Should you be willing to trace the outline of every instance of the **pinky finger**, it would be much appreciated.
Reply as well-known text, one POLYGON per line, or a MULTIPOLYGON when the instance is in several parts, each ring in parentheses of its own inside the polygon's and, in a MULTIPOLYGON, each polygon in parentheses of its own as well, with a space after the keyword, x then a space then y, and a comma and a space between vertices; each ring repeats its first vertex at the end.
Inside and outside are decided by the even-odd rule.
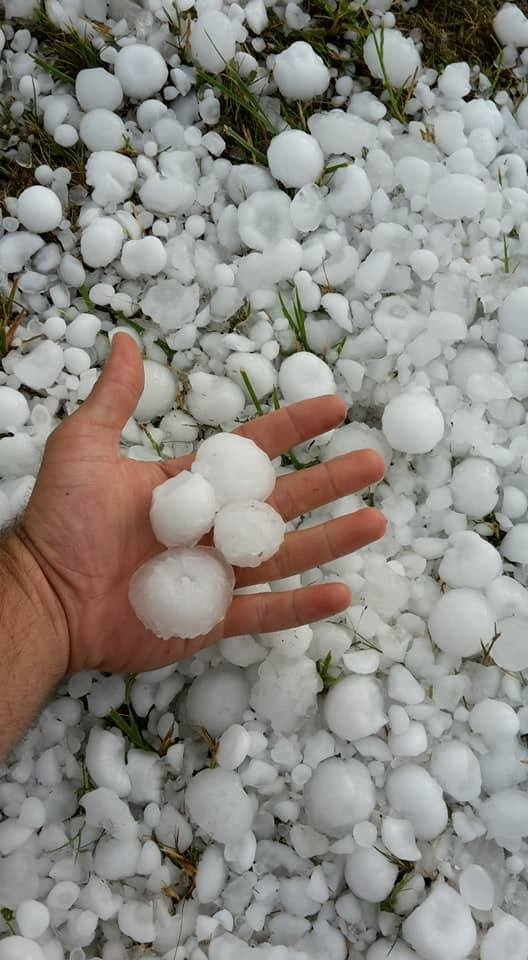
POLYGON ((293 628, 300 625, 315 622, 338 613, 347 608, 350 602, 350 592, 346 585, 339 583, 328 583, 299 589, 294 591, 241 595, 235 597, 224 622, 224 636, 266 633, 293 628))

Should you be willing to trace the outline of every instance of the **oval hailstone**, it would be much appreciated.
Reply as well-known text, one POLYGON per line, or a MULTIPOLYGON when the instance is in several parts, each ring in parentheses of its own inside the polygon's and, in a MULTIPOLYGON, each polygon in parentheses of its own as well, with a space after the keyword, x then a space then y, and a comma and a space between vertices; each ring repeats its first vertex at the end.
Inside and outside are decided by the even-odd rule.
POLYGON ((208 437, 199 447, 191 468, 192 472, 197 472, 206 478, 213 486, 218 503, 222 506, 228 503, 251 500, 266 500, 274 490, 276 477, 274 467, 266 453, 252 441, 236 434, 224 433, 208 437))
POLYGON ((192 820, 207 834, 217 841, 226 844, 238 842, 251 828, 253 817, 253 807, 249 797, 243 788, 240 778, 235 772, 217 768, 203 770, 194 776, 189 783, 185 795, 185 805, 192 820))
POLYGON ((296 41, 276 56, 273 71, 273 78, 281 94, 289 99, 302 100, 310 100, 323 94, 326 90, 330 82, 330 73, 323 60, 313 49, 310 44, 303 41, 296 41))
POLYGON ((371 846, 359 846, 345 858, 345 878, 350 889, 357 897, 371 903, 380 903, 388 897, 396 881, 398 874, 398 867, 379 851, 371 846))
POLYGON ((394 449, 411 454, 421 454, 430 452, 442 439, 444 432, 444 418, 429 391, 408 390, 393 398, 385 408, 382 419, 382 430, 387 440, 394 449))
POLYGON ((473 531, 463 530, 450 535, 449 545, 441 561, 439 568, 439 578, 450 587, 466 587, 478 589, 485 587, 501 574, 502 562, 499 552, 482 537, 473 531))
POLYGON ((494 635, 495 625, 494 613, 489 603, 480 592, 465 587, 448 591, 435 604, 429 618, 429 629, 432 640, 437 647, 453 658, 471 657, 478 653, 491 642, 494 635))
POLYGON ((0 434, 8 432, 11 429, 18 429, 26 423, 30 414, 29 406, 24 395, 19 391, 7 386, 0 386, 0 434))
POLYGON ((104 206, 108 203, 120 203, 130 197, 133 191, 138 175, 135 165, 131 159, 116 152, 107 150, 102 150, 91 153, 87 160, 85 174, 87 184, 92 187, 92 197, 95 203, 104 206))
POLYGON ((475 177, 465 174, 452 173, 441 177, 430 186, 428 194, 429 203, 432 211, 440 220, 457 220, 463 218, 476 219, 486 205, 487 199, 487 190, 483 183, 475 177))
POLYGON ((119 255, 124 238, 124 233, 120 224, 114 218, 101 216, 94 220, 82 232, 80 243, 81 255, 84 262, 89 266, 94 268, 107 266, 119 255))
POLYGON ((35 233, 43 233, 57 229, 63 218, 62 206, 58 196, 50 189, 39 184, 25 189, 18 198, 16 208, 17 217, 26 229, 35 233))
POLYGON ((414 830, 410 821, 406 819, 401 819, 387 816, 382 819, 381 833, 382 839, 389 852, 400 859, 408 861, 415 861, 421 859, 422 855, 416 844, 414 830))
POLYGON ((146 44, 133 43, 125 46, 120 49, 114 62, 114 69, 123 91, 128 96, 140 100, 145 100, 157 93, 166 83, 168 75, 168 69, 164 59, 157 49, 146 44))
POLYGON ((443 881, 437 881, 422 904, 407 917, 402 926, 402 933, 405 938, 424 960, 465 960, 472 951, 476 941, 477 931, 469 908, 460 895, 443 881))
POLYGON ((514 562, 523 564, 528 563, 528 523, 521 523, 513 526, 507 533, 501 543, 501 554, 508 560, 514 562))
POLYGON ((111 111, 115 110, 121 106, 123 99, 123 91, 118 78, 101 67, 80 70, 77 74, 75 80, 75 95, 82 109, 88 111, 98 108, 104 108, 111 111))
POLYGON ((244 713, 248 707, 250 690, 249 684, 243 671, 232 667, 220 667, 207 670, 193 681, 187 692, 186 705, 187 720, 192 726, 205 728, 214 739, 220 737, 229 727, 242 721, 244 713))
POLYGON ((216 516, 214 527, 214 545, 224 556, 228 562, 236 566, 254 568, 275 555, 283 542, 285 534, 285 524, 279 513, 268 504, 255 500, 228 504, 222 507, 216 516))
POLYGON ((198 474, 185 470, 156 487, 153 492, 150 513, 150 521, 156 539, 167 547, 194 546, 212 527, 217 507, 214 491, 210 483, 198 474))
POLYGON ((373 679, 367 676, 347 676, 331 687, 324 701, 324 714, 327 726, 336 735, 347 741, 352 742, 374 734, 388 721, 384 712, 383 697, 379 684, 373 679))
MULTIPOLYGON (((455 466, 452 474, 451 489, 455 509, 471 517, 481 518, 485 516, 495 508, 499 498, 500 479, 495 465, 492 461, 477 457, 467 457, 455 466)), ((501 545, 504 549, 504 539, 501 545)))
POLYGON ((261 251, 273 246, 282 239, 296 237, 296 230, 292 223, 290 215, 291 200, 282 190, 274 190, 259 190, 252 193, 250 197, 239 205, 237 213, 239 234, 245 245, 251 249, 261 251))
POLYGON ((324 156, 320 146, 315 137, 300 130, 286 130, 273 137, 268 148, 267 155, 269 168, 273 177, 288 187, 299 188, 307 184, 316 182, 322 174, 324 167, 324 156))
POLYGON ((528 666, 528 618, 512 616, 501 620, 497 624, 497 638, 493 644, 491 655, 495 664, 505 671, 518 672, 525 670, 528 666))
POLYGON ((102 108, 97 108, 87 112, 80 121, 79 130, 80 138, 90 151, 114 151, 123 147, 125 140, 126 129, 122 120, 115 112, 102 108))
POLYGON ((430 768, 434 779, 440 784, 442 788, 456 800, 462 802, 472 802, 478 799, 481 789, 481 771, 478 759, 467 744, 454 740, 449 740, 436 745, 432 752, 430 768))
POLYGON ((130 579, 129 598, 136 615, 147 628, 160 638, 166 640, 173 637, 192 638, 207 633, 224 618, 231 601, 235 582, 232 569, 218 552, 212 548, 199 546, 188 548, 175 548, 159 554, 141 566, 130 579))
POLYGON ((378 29, 370 33, 364 45, 363 54, 365 62, 372 76, 380 80, 388 79, 393 86, 401 88, 410 84, 421 66, 421 60, 417 48, 411 39, 403 35, 399 30, 391 28, 378 29))
POLYGON ((340 837, 350 833, 355 825, 369 818, 375 806, 376 799, 375 788, 366 765, 354 758, 345 760, 335 757, 331 757, 318 764, 304 788, 304 804, 308 822, 319 832, 335 837, 340 837))
POLYGON ((229 18, 223 13, 217 10, 208 10, 198 16, 192 25, 190 38, 191 52, 193 57, 203 69, 215 74, 220 73, 235 56, 236 47, 232 24, 229 18))
POLYGON ((412 763, 407 763, 392 771, 387 778, 386 786, 387 798, 390 805, 401 817, 410 821, 417 839, 432 840, 444 830, 448 820, 448 810, 443 798, 442 789, 433 777, 422 767, 412 763))
POLYGON ((282 362, 279 373, 279 386, 285 401, 289 403, 324 395, 336 393, 337 388, 331 368, 319 357, 307 351, 299 351, 289 356, 282 362))
POLYGON ((4 937, 0 944, 0 960, 45 960, 45 954, 39 945, 35 941, 25 937, 15 935, 4 937))
POLYGON ((144 369, 144 388, 134 412, 134 418, 140 422, 149 422, 167 413, 173 405, 177 390, 177 381, 172 372, 166 365, 149 359, 143 361, 144 369))

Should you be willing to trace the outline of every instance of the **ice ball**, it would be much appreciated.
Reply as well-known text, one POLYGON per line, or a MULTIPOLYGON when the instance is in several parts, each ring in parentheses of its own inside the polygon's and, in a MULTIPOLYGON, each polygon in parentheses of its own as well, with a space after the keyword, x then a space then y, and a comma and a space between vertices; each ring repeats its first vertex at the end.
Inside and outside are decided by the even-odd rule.
POLYGON ((489 603, 479 591, 467 588, 457 588, 447 592, 436 602, 429 619, 429 630, 433 643, 452 658, 471 657, 480 652, 490 643, 494 635, 494 613, 489 603))
POLYGON ((213 486, 200 474, 183 471, 176 476, 169 479, 154 489, 152 499, 150 514, 150 521, 156 539, 167 547, 194 546, 211 529, 217 507, 213 486))
POLYGON ((51 189, 40 185, 36 185, 25 189, 17 199, 17 217, 26 229, 35 233, 44 233, 56 229, 61 222, 63 215, 61 203, 58 197, 51 189))
POLYGON ((191 818, 201 829, 215 840, 222 843, 237 843, 250 828, 253 818, 253 808, 249 797, 243 788, 240 778, 237 773, 220 768, 202 770, 192 778, 186 790, 185 799, 186 808, 191 818))
POLYGON ((238 502, 225 505, 216 516, 214 531, 214 544, 230 564, 242 567, 256 567, 273 556, 278 550, 284 539, 285 531, 285 524, 281 516, 269 504, 256 500, 251 500, 245 503, 238 502))
POLYGON ((436 881, 425 900, 405 920, 402 927, 403 936, 424 960, 465 960, 471 953, 476 942, 477 930, 470 910, 459 893, 442 881, 436 881))
POLYGON ((34 940, 21 936, 5 936, 0 943, 0 960, 45 960, 45 955, 40 946, 34 940))
POLYGON ((319 832, 335 837, 351 833, 356 823, 367 820, 375 807, 375 789, 368 768, 360 760, 353 758, 344 760, 336 757, 331 757, 322 761, 316 768, 304 789, 304 804, 308 822, 319 832))
POLYGON ((286 130, 271 139, 267 154, 269 168, 273 177, 287 187, 299 188, 306 184, 316 182, 320 177, 324 168, 324 156, 318 141, 311 135, 299 130, 286 130))
POLYGON ((143 624, 157 636, 163 639, 174 637, 191 638, 207 633, 223 619, 231 602, 235 580, 232 569, 216 550, 206 547, 191 547, 168 550, 149 560, 138 569, 130 581, 129 596, 132 607, 143 624))
POLYGON ((427 391, 410 390, 402 393, 391 400, 385 408, 382 419, 382 430, 387 440, 395 450, 411 454, 421 454, 429 452, 441 441, 444 433, 444 419, 431 394, 427 391))
POLYGON ((134 43, 121 48, 114 62, 115 75, 118 79, 125 94, 139 100, 145 100, 158 92, 165 85, 168 75, 168 70, 164 59, 157 49, 146 44, 134 43))
POLYGON ((483 538, 473 531, 461 530, 451 535, 448 547, 439 566, 439 575, 441 580, 452 587, 467 587, 479 589, 485 587, 501 574, 502 564, 499 552, 483 538))
POLYGON ((108 110, 115 110, 121 106, 123 99, 123 92, 118 78, 101 67, 80 70, 75 79, 75 93, 82 110, 88 111, 98 108, 104 108, 108 110))
POLYGON ((323 60, 313 49, 310 44, 303 41, 296 41, 276 56, 273 71, 273 77, 281 94, 290 99, 306 101, 322 95, 326 90, 330 82, 330 73, 323 60))
POLYGON ((204 728, 213 737, 219 737, 233 724, 240 723, 248 706, 250 689, 244 672, 235 668, 223 667, 212 670, 208 670, 195 679, 189 688, 186 702, 187 720, 194 726, 204 728))
POLYGON ((481 518, 492 512, 498 502, 500 481, 496 466, 489 460, 477 457, 468 457, 456 465, 452 475, 451 490, 455 509, 460 512, 472 517, 481 518))
POLYGON ((356 896, 370 903, 380 903, 388 897, 397 879, 398 873, 398 867, 379 851, 371 846, 359 846, 346 858, 345 869, 345 876, 348 886, 356 896))
POLYGON ((513 526, 504 537, 501 544, 501 552, 506 559, 513 562, 525 564, 528 563, 528 523, 521 523, 513 526))
POLYGON ((191 470, 204 476, 213 486, 217 501, 222 506, 230 503, 253 500, 266 500, 273 491, 275 484, 275 471, 267 454, 251 440, 233 433, 223 433, 208 437, 199 448, 191 470))
POLYGON ((337 389, 331 368, 319 357, 307 351, 299 351, 286 358, 281 365, 279 375, 279 386, 285 401, 289 403, 335 393, 337 389))
POLYGON ((330 688, 324 703, 324 714, 328 728, 337 736, 352 742, 374 734, 387 722, 383 707, 383 698, 380 686, 374 679, 367 676, 347 676, 330 688))
POLYGON ((363 54, 365 62, 372 76, 380 80, 389 81, 394 87, 401 88, 409 85, 420 68, 421 62, 417 48, 411 39, 404 36, 398 29, 380 29, 370 32, 364 45, 363 54))
POLYGON ((8 386, 0 386, 0 434, 5 433, 12 429, 18 429, 24 425, 29 417, 29 407, 25 396, 20 392, 8 386))
POLYGON ((164 415, 170 410, 175 400, 177 389, 177 382, 172 372, 166 365, 146 358, 144 362, 144 388, 133 415, 140 422, 148 422, 164 415))
POLYGON ((215 74, 220 73, 233 58, 235 54, 235 40, 231 21, 225 14, 217 10, 207 10, 194 21, 191 31, 191 52, 193 57, 203 69, 215 74))

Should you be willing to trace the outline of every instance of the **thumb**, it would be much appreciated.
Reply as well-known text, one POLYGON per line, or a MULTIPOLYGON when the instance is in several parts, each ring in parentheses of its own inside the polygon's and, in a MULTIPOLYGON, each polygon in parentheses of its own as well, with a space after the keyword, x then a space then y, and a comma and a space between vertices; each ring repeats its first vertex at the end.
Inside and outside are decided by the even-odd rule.
POLYGON ((90 394, 81 407, 78 412, 90 425, 109 429, 116 432, 120 432, 134 412, 142 392, 144 384, 144 369, 140 351, 134 339, 126 333, 118 333, 112 339, 110 355, 103 370, 90 394))

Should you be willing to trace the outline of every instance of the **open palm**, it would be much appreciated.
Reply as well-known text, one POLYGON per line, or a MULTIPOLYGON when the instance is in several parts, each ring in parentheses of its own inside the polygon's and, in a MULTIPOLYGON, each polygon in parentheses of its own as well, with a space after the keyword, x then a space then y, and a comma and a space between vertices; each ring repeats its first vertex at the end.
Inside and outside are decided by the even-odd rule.
MULTIPOLYGON (((192 456, 163 462, 145 462, 122 458, 119 448, 120 431, 133 412, 143 388, 143 363, 134 340, 124 334, 115 336, 110 358, 88 400, 50 436, 39 476, 18 535, 38 561, 64 613, 70 640, 69 673, 90 668, 111 671, 145 671, 178 660, 225 636, 269 632, 325 618, 348 606, 350 598, 346 586, 331 583, 290 591, 235 596, 224 621, 204 638, 158 640, 138 621, 127 598, 130 576, 143 562, 163 549, 154 539, 148 518, 153 488, 189 466, 192 456)), ((377 510, 367 509, 305 530, 289 534, 277 556, 255 569, 237 570, 237 586, 248 586, 290 576, 352 551, 382 536, 386 521, 377 510)), ((374 451, 360 451, 279 479, 271 501, 287 521, 332 500, 365 487, 381 478, 384 464, 374 451)), ((251 438, 273 458, 301 442, 340 424, 345 416, 345 405, 335 396, 300 402, 245 425, 237 431, 251 438)))

